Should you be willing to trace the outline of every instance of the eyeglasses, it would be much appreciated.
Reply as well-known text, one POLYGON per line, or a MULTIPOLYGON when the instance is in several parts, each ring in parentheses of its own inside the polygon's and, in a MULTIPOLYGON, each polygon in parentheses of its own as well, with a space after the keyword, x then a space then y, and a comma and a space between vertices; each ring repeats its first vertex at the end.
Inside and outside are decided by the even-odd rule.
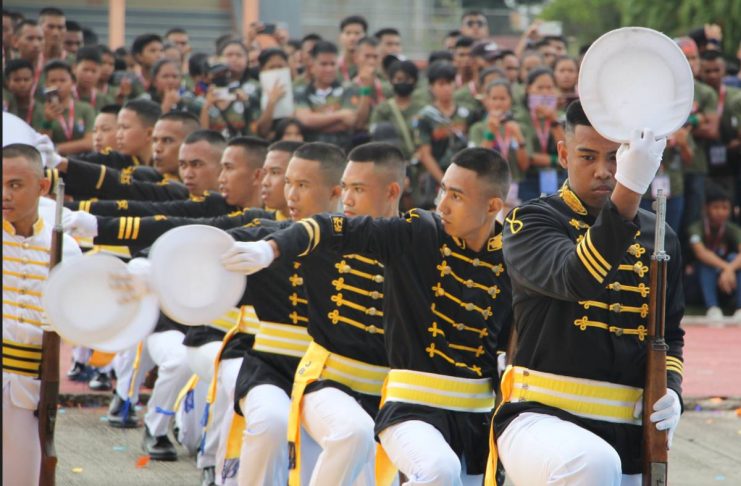
POLYGON ((467 27, 482 27, 486 25, 486 21, 482 20, 476 20, 472 19, 466 21, 465 24, 467 27))

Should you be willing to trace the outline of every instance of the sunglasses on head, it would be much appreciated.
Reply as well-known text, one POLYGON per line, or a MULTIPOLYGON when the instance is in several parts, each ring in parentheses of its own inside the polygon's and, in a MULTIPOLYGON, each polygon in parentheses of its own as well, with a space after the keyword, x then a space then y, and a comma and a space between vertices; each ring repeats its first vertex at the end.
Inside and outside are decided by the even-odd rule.
POLYGON ((487 24, 486 23, 486 22, 482 20, 478 20, 472 19, 466 21, 466 26, 469 27, 473 27, 475 26, 482 27, 487 24))

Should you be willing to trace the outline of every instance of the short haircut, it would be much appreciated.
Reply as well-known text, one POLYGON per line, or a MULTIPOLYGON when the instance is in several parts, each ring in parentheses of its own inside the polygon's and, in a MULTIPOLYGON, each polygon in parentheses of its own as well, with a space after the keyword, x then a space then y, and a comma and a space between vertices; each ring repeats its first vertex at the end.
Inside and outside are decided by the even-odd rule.
POLYGON ((74 80, 74 74, 70 65, 66 61, 55 59, 57 60, 52 60, 45 64, 43 69, 43 73, 46 77, 50 71, 57 70, 65 70, 74 80))
POLYGON ((705 61, 712 61, 719 60, 724 61, 724 58, 722 52, 714 50, 706 50, 700 54, 700 58, 705 61))
POLYGON ((401 71, 405 73, 416 81, 419 79, 419 71, 417 67, 414 62, 407 60, 401 61, 395 61, 389 68, 389 79, 393 78, 397 71, 401 71))
POLYGON ((352 15, 347 17, 346 17, 341 21, 340 26, 340 31, 344 30, 346 26, 351 25, 361 25, 365 33, 368 29, 368 24, 365 18, 361 16, 357 15, 352 15))
POLYGON ((508 163, 498 151, 485 148, 478 147, 476 148, 467 148, 460 151, 453 155, 451 162, 460 167, 474 171, 480 179, 483 179, 492 189, 493 195, 504 200, 507 196, 511 182, 511 175, 508 163))
POLYGON ((171 121, 181 123, 188 134, 193 132, 201 128, 200 121, 196 115, 187 111, 169 111, 171 112, 164 113, 160 116, 158 121, 171 121))
POLYGON ((304 125, 296 118, 291 117, 287 117, 282 119, 275 125, 275 137, 278 141, 283 137, 287 128, 293 125, 297 126, 302 136, 305 135, 306 131, 304 125))
POLYGON ((304 144, 295 151, 293 155, 294 157, 318 162, 325 183, 330 186, 336 186, 340 184, 341 177, 345 166, 345 154, 342 149, 335 145, 322 142, 312 142, 304 144))
POLYGON ((88 46, 97 46, 99 43, 99 37, 97 33, 92 29, 86 26, 82 27, 83 39, 83 45, 88 46))
POLYGON ((300 41, 302 45, 307 42, 315 42, 323 39, 322 38, 319 34, 314 33, 310 33, 306 35, 300 41))
POLYGON ((263 50, 262 50, 258 56, 258 63, 261 69, 268 63, 271 58, 276 56, 281 57, 284 61, 288 62, 288 57, 286 53, 282 49, 278 48, 268 48, 263 50))
POLYGON ((460 36, 456 41, 455 45, 455 49, 462 48, 469 48, 473 46, 474 42, 475 42, 473 38, 464 36, 460 36))
POLYGON ((301 41, 297 39, 293 38, 291 39, 290 39, 286 42, 286 46, 290 46, 291 47, 295 50, 300 50, 301 46, 301 41))
POLYGON ((95 46, 98 50, 102 59, 102 56, 107 55, 115 58, 115 55, 111 49, 107 46, 103 44, 97 44, 99 45, 95 46))
POLYGON ((45 7, 40 10, 38 16, 39 19, 46 17, 64 17, 65 15, 61 9, 53 7, 45 7))
POLYGON ((24 69, 29 69, 33 75, 34 67, 30 61, 24 59, 15 59, 7 60, 5 65, 4 74, 7 83, 7 78, 9 78, 11 74, 17 71, 24 69))
POLYGON ((565 36, 561 35, 548 35, 543 37, 543 39, 550 43, 554 42, 558 42, 562 43, 567 46, 568 46, 568 42, 565 36))
POLYGON ((360 47, 362 45, 368 45, 372 47, 378 47, 379 43, 378 39, 374 38, 376 37, 371 37, 367 36, 358 40, 357 45, 356 43, 356 48, 360 47))
POLYGON ((184 28, 180 27, 174 27, 170 29, 165 33, 165 37, 169 37, 172 34, 186 34, 187 36, 187 32, 184 28))
POLYGON ((21 143, 15 143, 4 146, 2 150, 3 158, 22 158, 26 160, 37 177, 44 178, 44 167, 42 158, 40 153, 34 146, 21 143))
POLYGON ((105 105, 100 109, 98 114, 110 114, 116 116, 122 108, 121 105, 113 104, 108 104, 106 105, 105 105))
POLYGON ((205 141, 211 145, 220 146, 223 151, 227 144, 226 140, 221 133, 215 130, 205 129, 199 129, 188 135, 183 142, 183 144, 193 144, 201 141, 205 141))
POLYGON ((371 162, 377 167, 389 172, 393 180, 403 186, 406 173, 406 163, 404 155, 398 147, 389 143, 383 142, 370 142, 358 146, 351 150, 347 158, 348 162, 361 163, 371 162))
POLYGON ((435 81, 442 80, 453 82, 456 77, 456 70, 452 63, 445 61, 436 61, 428 68, 428 80, 429 84, 433 84, 435 81))
POLYGON ((257 169, 262 168, 268 151, 269 142, 261 138, 252 136, 238 136, 232 138, 228 141, 227 146, 232 147, 239 147, 246 152, 248 159, 248 163, 252 168, 257 169))
POLYGON ((338 50, 337 46, 333 43, 329 41, 323 40, 318 40, 312 48, 311 53, 311 58, 317 58, 321 54, 331 54, 338 55, 338 50))
POLYGON ((149 127, 154 126, 157 120, 162 114, 160 104, 150 100, 142 99, 135 99, 126 102, 122 109, 133 111, 144 125, 149 127))
POLYGON ((568 105, 565 115, 565 131, 569 133, 573 133, 577 125, 582 125, 591 127, 592 125, 584 111, 580 100, 575 100, 568 105))
POLYGON ((102 63, 101 52, 97 46, 86 46, 79 49, 76 55, 76 63, 78 64, 82 61, 90 61, 94 63, 99 65, 102 63))
POLYGON ((82 32, 82 26, 77 22, 73 20, 66 20, 65 25, 67 31, 70 32, 82 32))
POLYGON ((476 17, 480 16, 485 17, 484 13, 482 11, 478 10, 469 10, 464 12, 461 16, 461 20, 463 20, 468 17, 476 17))
POLYGON ((401 36, 400 32, 395 28, 392 28, 388 27, 386 28, 382 28, 375 32, 373 36, 377 39, 381 40, 383 37, 388 35, 401 36))
POLYGON ((39 25, 35 20, 29 19, 24 19, 19 22, 14 26, 13 31, 14 35, 17 37, 25 26, 38 27, 39 25))
POLYGON ((280 140, 273 143, 268 147, 268 152, 275 151, 285 152, 293 155, 298 148, 305 144, 303 142, 284 140, 280 140))
POLYGON ((428 61, 428 65, 431 65, 439 61, 445 61, 452 62, 453 58, 452 54, 447 50, 437 50, 433 51, 429 54, 428 61))
POLYGON ((133 41, 131 49, 131 53, 135 55, 137 54, 141 54, 148 45, 154 42, 164 43, 162 37, 156 34, 152 33, 147 33, 137 36, 133 41))
POLYGON ((714 202, 732 202, 731 196, 721 187, 714 183, 708 183, 706 188, 705 201, 706 204, 710 204, 714 202))

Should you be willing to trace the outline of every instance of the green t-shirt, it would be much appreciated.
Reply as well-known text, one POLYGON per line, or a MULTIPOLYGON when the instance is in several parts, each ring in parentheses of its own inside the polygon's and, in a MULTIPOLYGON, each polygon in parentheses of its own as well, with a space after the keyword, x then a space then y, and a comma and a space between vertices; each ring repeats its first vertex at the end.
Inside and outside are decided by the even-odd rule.
MULTIPOLYGON (((695 80, 694 85, 694 99, 692 113, 707 115, 717 113, 717 95, 711 87, 701 82, 695 80)), ((708 166, 707 151, 708 143, 702 139, 696 140, 697 146, 691 163, 686 167, 685 172, 689 174, 706 174, 708 171, 708 166)))
POLYGON ((485 109, 480 100, 480 95, 472 93, 469 85, 465 85, 454 92, 454 101, 460 106, 464 106, 469 110, 476 121, 482 120, 485 115, 485 109))
POLYGON ((247 101, 233 100, 225 108, 221 109, 217 105, 213 105, 208 108, 209 123, 207 128, 221 132, 224 137, 229 138, 240 135, 248 135, 253 133, 254 124, 260 116, 260 100, 258 92, 258 96, 250 96, 247 101))
POLYGON ((394 127, 402 143, 402 150, 408 159, 412 156, 416 148, 414 137, 413 122, 414 117, 425 105, 421 102, 411 97, 409 106, 404 109, 398 109, 404 123, 403 127, 395 114, 391 105, 391 100, 388 99, 378 104, 374 109, 371 115, 370 122, 370 131, 372 132, 379 123, 391 123, 394 127), (403 135, 405 129, 411 143, 411 147, 408 146, 403 135))
POLYGON ((701 220, 690 225, 687 230, 690 244, 703 243, 705 247, 724 259, 734 253, 738 253, 741 242, 741 227, 732 222, 728 221, 723 225, 722 230, 714 231, 712 229, 706 230, 705 222, 701 220))
POLYGON ((96 115, 104 106, 116 103, 115 102, 115 97, 110 93, 110 89, 108 93, 102 93, 96 89, 94 98, 92 95, 88 97, 80 97, 79 100, 88 103, 95 109, 96 115))
POLYGON ((430 144, 432 155, 443 170, 447 168, 453 155, 467 146, 468 142, 467 134, 471 121, 472 114, 465 106, 456 106, 452 116, 448 117, 439 111, 433 104, 425 106, 414 118, 413 125, 417 147, 430 144))
MULTIPOLYGON (((497 140, 489 130, 486 118, 472 125, 469 131, 469 147, 481 147, 495 149, 502 153, 502 149, 499 145, 497 140), (492 141, 486 138, 488 133, 492 141)), ((517 151, 519 148, 517 141, 512 138, 509 142, 509 147, 507 156, 507 160, 509 165, 512 178, 512 182, 518 182, 524 178, 517 161, 517 151)), ((504 126, 500 126, 500 136, 504 142, 504 126)))
POLYGON ((48 123, 44 118, 44 103, 37 102, 34 107, 31 125, 39 132, 48 134, 52 141, 56 144, 82 139, 88 133, 92 132, 96 115, 94 108, 87 103, 81 101, 73 100, 72 111, 70 111, 68 103, 60 117, 48 123))
POLYGON ((17 106, 15 98, 12 93, 3 87, 3 111, 9 112, 17 115, 17 106))

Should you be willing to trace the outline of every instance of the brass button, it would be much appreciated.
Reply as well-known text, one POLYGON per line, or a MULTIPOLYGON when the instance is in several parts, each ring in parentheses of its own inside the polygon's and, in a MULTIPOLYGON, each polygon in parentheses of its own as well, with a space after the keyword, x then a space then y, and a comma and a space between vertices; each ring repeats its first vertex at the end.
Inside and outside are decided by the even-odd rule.
POLYGON ((481 262, 480 261, 478 258, 476 258, 472 260, 473 267, 474 266, 479 266, 481 262))
POLYGON ((469 288, 473 287, 474 285, 474 284, 473 280, 469 279, 465 282, 465 285, 469 288))
POLYGON ((470 311, 474 310, 475 307, 473 303, 468 303, 465 305, 465 309, 468 311, 470 311))
POLYGON ((28 249, 30 248, 30 244, 28 243, 23 243, 21 248, 28 249))
POLYGON ((372 299, 376 300, 380 298, 381 298, 381 294, 379 292, 375 291, 371 291, 369 295, 372 299))
POLYGON ((345 264, 340 266, 339 271, 341 273, 349 273, 351 269, 351 268, 349 265, 345 264))
POLYGON ((373 281, 377 283, 381 283, 385 280, 384 279, 383 275, 378 274, 373 276, 373 281))
POLYGON ((444 256, 450 256, 452 253, 452 251, 446 246, 445 245, 442 249, 442 252, 444 256))
POLYGON ((465 324, 461 323, 457 323, 455 327, 456 327, 457 330, 462 331, 465 329, 465 324))
POLYGON ((22 258, 21 259, 21 263, 26 264, 29 262, 29 259, 24 257, 22 258))
POLYGON ((494 287, 490 287, 488 290, 489 295, 494 296, 496 296, 499 290, 497 286, 492 286, 494 287))
POLYGON ((622 336, 623 332, 623 329, 621 328, 616 328, 615 333, 618 336, 622 336))
POLYGON ((368 315, 375 316, 377 313, 378 312, 376 308, 372 307, 371 307, 367 309, 366 312, 368 315))
POLYGON ((622 311, 622 305, 618 303, 614 304, 611 304, 610 306, 610 310, 614 312, 619 313, 622 311))
POLYGON ((524 370, 523 372, 523 376, 529 376, 530 374, 528 370, 524 370))
POLYGON ((371 334, 374 334, 378 332, 378 328, 375 326, 371 325, 366 328, 366 331, 371 334))

